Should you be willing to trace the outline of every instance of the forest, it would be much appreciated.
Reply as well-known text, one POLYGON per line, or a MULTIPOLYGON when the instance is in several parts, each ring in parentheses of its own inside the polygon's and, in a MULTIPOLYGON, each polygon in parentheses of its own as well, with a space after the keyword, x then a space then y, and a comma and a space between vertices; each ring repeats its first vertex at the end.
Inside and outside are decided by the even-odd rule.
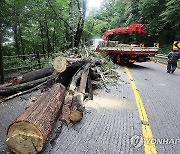
POLYGON ((27 59, 22 55, 41 54, 45 57, 58 52, 64 53, 71 49, 75 53, 80 52, 79 48, 90 45, 90 40, 96 37, 101 37, 105 30, 120 27, 127 26, 132 23, 140 23, 144 24, 148 33, 143 39, 144 43, 152 43, 156 42, 160 43, 160 53, 170 52, 173 41, 180 40, 180 32, 179 34, 180 26, 180 0, 102 0, 100 8, 88 8, 87 5, 90 0, 32 0, 34 1, 26 0, 0 0, 0 49, 1 57, 4 56, 0 61, 4 60, 4 65, 8 73, 8 68, 12 67, 9 71, 14 70, 13 66, 18 63, 22 66, 26 65, 26 68, 29 64, 29 61, 32 61, 32 57, 27 59), (7 56, 17 56, 16 59, 11 57, 11 59, 7 56))

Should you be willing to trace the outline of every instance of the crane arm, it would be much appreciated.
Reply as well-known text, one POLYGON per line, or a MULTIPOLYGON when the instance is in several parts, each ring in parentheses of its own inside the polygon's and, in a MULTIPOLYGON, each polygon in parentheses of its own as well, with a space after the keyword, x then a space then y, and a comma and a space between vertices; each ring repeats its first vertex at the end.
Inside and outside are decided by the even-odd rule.
POLYGON ((110 36, 112 35, 125 34, 131 34, 135 33, 139 34, 144 35, 147 33, 145 29, 145 26, 142 24, 132 24, 127 27, 124 27, 112 29, 110 30, 106 30, 103 36, 102 35, 103 40, 108 41, 110 36))

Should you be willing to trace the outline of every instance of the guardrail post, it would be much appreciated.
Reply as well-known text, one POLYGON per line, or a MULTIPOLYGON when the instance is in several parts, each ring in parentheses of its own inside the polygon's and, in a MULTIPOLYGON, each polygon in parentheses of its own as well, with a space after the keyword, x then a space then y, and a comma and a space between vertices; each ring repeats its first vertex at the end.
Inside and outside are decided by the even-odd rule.
POLYGON ((4 71, 3 58, 3 54, 2 45, 0 42, 0 80, 3 85, 4 81, 4 71))

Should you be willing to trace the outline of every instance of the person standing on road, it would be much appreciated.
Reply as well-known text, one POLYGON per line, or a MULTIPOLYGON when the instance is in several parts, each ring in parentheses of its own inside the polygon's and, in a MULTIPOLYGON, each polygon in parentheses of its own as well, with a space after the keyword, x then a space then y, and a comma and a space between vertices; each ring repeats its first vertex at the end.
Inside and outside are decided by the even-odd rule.
POLYGON ((167 69, 167 73, 174 73, 174 72, 176 69, 177 65, 177 61, 180 57, 180 53, 178 52, 178 48, 177 47, 173 47, 173 49, 168 55, 168 60, 167 69))

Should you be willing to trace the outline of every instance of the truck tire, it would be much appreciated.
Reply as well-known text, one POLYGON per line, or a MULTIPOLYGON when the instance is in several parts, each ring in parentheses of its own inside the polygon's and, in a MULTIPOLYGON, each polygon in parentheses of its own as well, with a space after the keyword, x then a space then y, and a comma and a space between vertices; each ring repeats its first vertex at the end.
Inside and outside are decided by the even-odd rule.
POLYGON ((116 63, 116 55, 114 54, 110 54, 109 56, 112 62, 115 63, 116 63))

